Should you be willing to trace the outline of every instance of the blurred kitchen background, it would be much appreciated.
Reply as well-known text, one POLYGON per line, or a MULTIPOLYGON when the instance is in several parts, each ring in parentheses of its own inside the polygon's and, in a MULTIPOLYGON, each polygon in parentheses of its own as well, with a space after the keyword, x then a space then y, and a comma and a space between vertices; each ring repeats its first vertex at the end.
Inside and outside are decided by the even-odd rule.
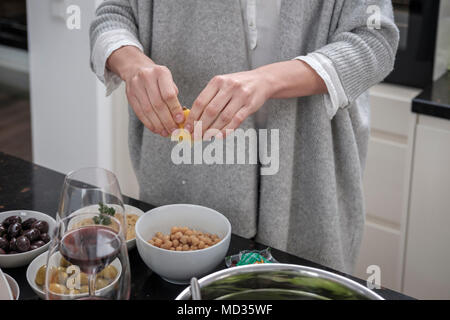
MULTIPOLYGON (((366 230, 355 275, 365 279, 367 266, 380 265, 382 285, 417 298, 437 298, 450 299, 450 143, 450 78, 448 70, 450 65, 450 0, 394 0, 395 18, 401 33, 401 38, 395 70, 384 82, 370 90, 372 107, 370 147, 364 181, 367 213, 366 230)), ((127 136, 127 104, 123 86, 107 99, 104 88, 89 69, 89 51, 88 30, 96 7, 102 0, 0 0, 0 150, 63 173, 85 166, 101 166, 114 171, 119 178, 123 193, 138 198, 138 188, 128 155, 127 136), (66 26, 67 8, 74 4, 81 8, 81 29, 69 30, 66 26)))

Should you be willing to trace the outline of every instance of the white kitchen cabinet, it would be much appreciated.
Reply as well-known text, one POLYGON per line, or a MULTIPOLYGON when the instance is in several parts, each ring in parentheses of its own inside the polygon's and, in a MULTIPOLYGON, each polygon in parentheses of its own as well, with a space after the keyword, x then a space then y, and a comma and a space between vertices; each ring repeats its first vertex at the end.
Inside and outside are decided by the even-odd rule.
POLYGON ((367 273, 367 266, 376 265, 380 267, 381 273, 381 285, 396 290, 400 291, 401 287, 398 280, 401 278, 401 270, 398 266, 400 262, 399 259, 401 251, 401 235, 400 231, 371 222, 367 222, 365 226, 364 237, 361 247, 359 259, 355 272, 362 279, 367 279, 369 275, 367 273))
POLYGON ((370 89, 371 109, 371 133, 364 177, 364 192, 366 207, 366 223, 364 236, 354 274, 359 277, 364 279, 368 276, 366 272, 368 266, 375 265, 380 266, 382 286, 401 291, 402 283, 403 259, 407 217, 411 166, 415 126, 417 116, 411 112, 411 101, 421 90, 386 84, 380 84, 370 89))
POLYGON ((408 226, 404 272, 404 292, 417 298, 432 299, 450 299, 450 165, 450 121, 421 115, 417 127, 412 176, 411 199, 408 226))

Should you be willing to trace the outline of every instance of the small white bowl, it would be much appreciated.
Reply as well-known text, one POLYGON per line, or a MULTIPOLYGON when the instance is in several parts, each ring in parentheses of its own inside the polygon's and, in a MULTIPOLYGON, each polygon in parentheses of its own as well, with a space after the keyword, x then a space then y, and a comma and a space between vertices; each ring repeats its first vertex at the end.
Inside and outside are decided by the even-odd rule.
POLYGON ((14 300, 13 294, 5 273, 3 273, 1 267, 0 269, 0 301, 3 300, 14 300))
MULTIPOLYGON (((124 205, 126 214, 135 214, 139 217, 138 219, 139 221, 140 217, 144 215, 144 212, 140 209, 136 207, 128 205, 124 205)), ((127 249, 130 250, 136 247, 136 238, 132 238, 134 239, 127 240, 127 249)), ((137 225, 137 222, 136 223, 137 225)))
MULTIPOLYGON (((28 267, 26 273, 26 277, 28 282, 30 286, 37 295, 42 299, 46 299, 45 291, 38 286, 35 282, 36 275, 40 267, 41 267, 47 263, 47 252, 44 252, 33 260, 28 267)), ((122 267, 119 259, 115 259, 111 264, 117 269, 118 273, 115 280, 107 286, 99 290, 95 290, 98 295, 104 294, 108 291, 112 289, 117 282, 121 275, 122 267)), ((56 252, 52 257, 59 259, 61 258, 60 252, 56 252)), ((80 294, 74 296, 78 296, 81 298, 87 294, 80 294)))
POLYGON ((229 247, 231 236, 231 224, 225 216, 214 210, 206 207, 196 205, 184 204, 173 204, 159 207, 151 210, 144 214, 138 221, 136 225, 136 241, 138 250, 141 257, 149 268, 169 282, 177 284, 187 284, 192 277, 201 277, 207 274, 215 268, 219 263, 223 261, 229 247), (148 242, 158 231, 168 235, 173 226, 185 226, 193 229, 218 235, 222 240, 218 243, 210 247, 204 249, 192 251, 172 251, 159 248, 148 243, 148 242))
POLYGON ((18 300, 20 295, 20 289, 18 284, 14 278, 9 275, 5 273, 4 274, 4 275, 10 287, 14 300, 18 300))
MULTIPOLYGON (((47 251, 51 241, 41 247, 34 250, 29 251, 21 253, 13 254, 0 254, 0 267, 5 268, 12 268, 24 266, 31 262, 34 258, 43 252, 47 251)), ((0 222, 2 222, 8 217, 16 215, 21 217, 23 221, 29 218, 34 218, 38 220, 46 221, 49 225, 49 229, 48 234, 52 237, 56 222, 52 217, 44 213, 39 212, 35 211, 25 210, 16 210, 14 211, 9 211, 0 213, 0 222)))
MULTIPOLYGON (((89 213, 88 217, 92 215, 92 218, 98 214, 90 212, 97 212, 98 210, 98 205, 93 205, 85 207, 84 207, 72 213, 71 216, 76 216, 76 215, 89 213)), ((136 207, 128 205, 124 205, 125 213, 126 214, 135 214, 139 217, 138 220, 144 213, 142 210, 136 207)), ((126 241, 128 251, 129 250, 131 250, 136 247, 136 238, 131 239, 126 241)), ((75 218, 74 220, 69 222, 69 226, 76 222, 75 218)), ((107 206, 112 207, 110 206, 114 207, 114 205, 111 205, 107 204, 107 206)))

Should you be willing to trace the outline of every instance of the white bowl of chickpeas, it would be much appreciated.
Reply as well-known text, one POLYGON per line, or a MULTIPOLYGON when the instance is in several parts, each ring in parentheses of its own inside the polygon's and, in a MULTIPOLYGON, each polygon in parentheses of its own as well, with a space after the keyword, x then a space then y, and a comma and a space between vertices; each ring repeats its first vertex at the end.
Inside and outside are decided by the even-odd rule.
POLYGON ((231 224, 225 216, 214 210, 203 206, 184 204, 176 204, 159 207, 151 210, 141 216, 136 225, 136 241, 139 254, 148 267, 167 281, 176 284, 187 284, 192 277, 201 277, 212 271, 218 264, 222 262, 228 250, 231 237, 231 224))

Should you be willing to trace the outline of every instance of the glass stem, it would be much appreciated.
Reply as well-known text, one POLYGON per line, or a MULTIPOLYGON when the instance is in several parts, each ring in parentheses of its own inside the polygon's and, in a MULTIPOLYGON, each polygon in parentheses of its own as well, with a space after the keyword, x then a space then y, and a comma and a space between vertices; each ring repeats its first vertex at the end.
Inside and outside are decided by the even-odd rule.
POLYGON ((88 277, 89 285, 89 294, 91 297, 95 296, 95 286, 96 274, 94 271, 93 273, 89 273, 88 277))

